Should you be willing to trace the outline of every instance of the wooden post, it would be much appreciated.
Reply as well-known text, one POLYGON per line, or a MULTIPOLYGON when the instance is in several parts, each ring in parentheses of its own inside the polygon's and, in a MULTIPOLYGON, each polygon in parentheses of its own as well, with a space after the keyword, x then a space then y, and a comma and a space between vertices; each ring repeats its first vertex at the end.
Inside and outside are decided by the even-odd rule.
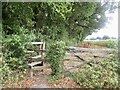
POLYGON ((45 41, 43 41, 43 44, 42 51, 43 49, 42 54, 42 58, 44 59, 45 52, 44 54, 45 46, 45 41))
MULTIPOLYGON (((42 44, 44 43, 40 44, 39 50, 43 49, 42 48, 42 44)), ((41 51, 39 51, 39 54, 42 55, 41 51)), ((39 41, 42 42, 42 41, 43 40, 39 41)))
POLYGON ((33 71, 31 66, 30 73, 32 79, 33 77, 33 71))
POLYGON ((43 50, 45 50, 45 41, 43 41, 43 50))

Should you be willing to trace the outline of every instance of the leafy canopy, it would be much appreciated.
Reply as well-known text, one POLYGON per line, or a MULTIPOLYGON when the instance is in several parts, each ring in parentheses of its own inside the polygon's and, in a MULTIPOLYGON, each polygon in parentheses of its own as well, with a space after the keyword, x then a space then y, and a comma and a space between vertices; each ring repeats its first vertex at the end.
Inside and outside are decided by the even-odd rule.
POLYGON ((3 27, 5 35, 7 34, 8 35, 19 33, 19 29, 17 28, 23 27, 35 33, 38 38, 48 39, 57 40, 67 38, 74 38, 81 41, 88 35, 95 31, 97 29, 99 29, 103 27, 104 26, 107 19, 105 15, 105 13, 108 9, 109 11, 113 5, 112 3, 90 2, 42 2, 38 3, 36 2, 32 3, 28 2, 22 2, 16 3, 11 2, 7 3, 8 2, 4 3, 3 2, 2 9, 3 27))

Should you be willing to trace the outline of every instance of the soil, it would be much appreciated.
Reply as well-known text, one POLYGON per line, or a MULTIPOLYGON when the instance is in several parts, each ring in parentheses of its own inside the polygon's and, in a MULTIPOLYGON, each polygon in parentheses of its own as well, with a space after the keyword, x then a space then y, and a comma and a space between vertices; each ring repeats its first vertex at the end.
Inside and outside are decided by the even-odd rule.
POLYGON ((75 81, 71 78, 70 77, 66 77, 63 79, 61 79, 52 83, 49 84, 51 88, 80 88, 79 85, 77 85, 75 81))
POLYGON ((31 88, 50 88, 50 86, 48 84, 48 79, 51 73, 51 69, 49 68, 50 69, 46 69, 41 72, 37 71, 33 73, 36 73, 33 78, 36 82, 34 83, 35 84, 30 87, 31 88))

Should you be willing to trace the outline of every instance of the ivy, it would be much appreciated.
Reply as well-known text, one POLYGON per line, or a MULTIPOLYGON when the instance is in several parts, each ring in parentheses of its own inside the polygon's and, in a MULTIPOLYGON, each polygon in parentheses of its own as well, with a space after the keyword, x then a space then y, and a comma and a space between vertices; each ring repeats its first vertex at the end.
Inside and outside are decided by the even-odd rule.
POLYGON ((51 44, 48 50, 46 55, 49 63, 50 63, 52 71, 52 75, 54 76, 58 76, 62 74, 63 68, 63 64, 65 53, 64 49, 65 47, 65 43, 62 41, 58 42, 60 41, 56 41, 52 44, 51 44))

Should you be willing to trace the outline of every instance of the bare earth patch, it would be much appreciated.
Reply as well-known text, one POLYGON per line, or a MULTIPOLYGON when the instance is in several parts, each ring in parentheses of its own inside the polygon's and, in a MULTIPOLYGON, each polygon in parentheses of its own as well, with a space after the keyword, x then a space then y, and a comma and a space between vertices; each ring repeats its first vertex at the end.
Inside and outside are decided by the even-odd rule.
POLYGON ((49 83, 50 87, 53 88, 79 88, 79 87, 74 80, 68 77, 64 78, 60 80, 56 81, 52 83, 49 83))

